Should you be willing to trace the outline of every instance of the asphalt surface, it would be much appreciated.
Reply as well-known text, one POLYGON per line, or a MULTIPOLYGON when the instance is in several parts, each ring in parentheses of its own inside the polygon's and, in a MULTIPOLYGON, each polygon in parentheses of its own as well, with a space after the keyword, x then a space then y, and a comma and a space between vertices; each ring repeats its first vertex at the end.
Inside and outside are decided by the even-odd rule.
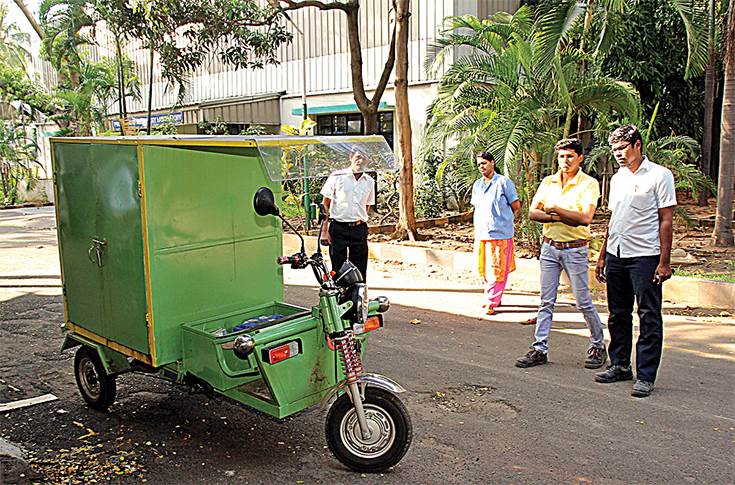
MULTIPOLYGON (((518 324, 530 314, 537 297, 513 288, 507 298, 511 312, 481 319, 478 308, 482 297, 476 287, 464 282, 434 281, 378 266, 369 276, 374 285, 371 296, 387 293, 395 304, 386 315, 386 328, 371 336, 366 361, 368 371, 386 374, 409 390, 401 396, 412 417, 415 441, 404 460, 387 474, 359 475, 344 469, 328 451, 324 437, 325 410, 316 408, 281 421, 142 375, 122 375, 118 380, 118 399, 107 414, 87 409, 77 391, 72 373, 73 353, 59 354, 63 313, 52 219, 47 210, 0 211, 0 403, 53 392, 60 400, 0 414, 0 436, 22 446, 34 472, 32 482, 196 483, 595 483, 735 483, 735 322, 730 318, 667 315, 665 355, 654 394, 647 400, 630 397, 631 383, 597 384, 583 364, 588 341, 581 318, 571 305, 560 305, 551 339, 550 364, 526 370, 513 367, 514 360, 525 352, 532 337, 532 327, 518 324)), ((316 302, 316 293, 304 275, 287 274, 286 300, 307 306, 316 302)))

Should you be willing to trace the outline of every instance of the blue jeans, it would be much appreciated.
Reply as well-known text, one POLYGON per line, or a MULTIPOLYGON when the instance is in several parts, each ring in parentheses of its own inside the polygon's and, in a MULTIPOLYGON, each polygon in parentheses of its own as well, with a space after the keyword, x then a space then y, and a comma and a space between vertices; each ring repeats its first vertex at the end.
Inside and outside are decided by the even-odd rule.
POLYGON ((591 335, 591 347, 604 348, 603 326, 599 316, 593 304, 588 283, 588 247, 558 249, 545 242, 541 248, 540 262, 541 302, 536 323, 534 348, 544 353, 548 353, 548 339, 552 324, 555 303, 562 270, 566 272, 569 278, 576 301, 576 307, 582 312, 591 335))

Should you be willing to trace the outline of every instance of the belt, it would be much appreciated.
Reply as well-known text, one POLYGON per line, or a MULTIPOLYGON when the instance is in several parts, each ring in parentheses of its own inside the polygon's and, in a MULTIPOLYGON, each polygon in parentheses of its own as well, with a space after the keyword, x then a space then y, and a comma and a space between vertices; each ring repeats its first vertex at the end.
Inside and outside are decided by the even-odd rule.
POLYGON ((564 249, 577 248, 584 247, 588 245, 588 240, 583 239, 563 242, 559 242, 543 236, 543 242, 549 244, 554 247, 558 249, 564 249))
POLYGON ((362 224, 366 224, 365 221, 360 220, 356 221, 348 222, 339 221, 334 219, 329 219, 330 223, 346 226, 351 227, 362 225, 362 224))

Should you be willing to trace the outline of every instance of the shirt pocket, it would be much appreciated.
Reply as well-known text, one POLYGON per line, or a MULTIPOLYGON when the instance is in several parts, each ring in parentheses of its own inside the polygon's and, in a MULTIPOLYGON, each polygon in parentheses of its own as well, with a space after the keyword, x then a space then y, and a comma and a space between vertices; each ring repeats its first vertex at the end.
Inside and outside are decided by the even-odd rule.
POLYGON ((357 184, 354 188, 354 194, 353 199, 355 204, 362 205, 367 205, 369 192, 370 192, 371 188, 368 184, 357 184))
POLYGON ((640 211, 644 211, 655 207, 655 196, 653 190, 653 188, 649 186, 650 187, 645 187, 635 191, 631 195, 631 199, 630 203, 631 207, 635 209, 640 211))

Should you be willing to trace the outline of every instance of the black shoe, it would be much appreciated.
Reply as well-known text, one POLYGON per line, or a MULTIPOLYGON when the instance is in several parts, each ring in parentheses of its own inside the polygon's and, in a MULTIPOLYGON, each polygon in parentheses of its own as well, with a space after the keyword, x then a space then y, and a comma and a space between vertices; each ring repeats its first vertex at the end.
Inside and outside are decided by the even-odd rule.
POLYGON ((654 383, 650 381, 636 380, 631 393, 632 397, 648 397, 654 389, 654 383))
POLYGON ((517 359, 515 365, 516 367, 525 368, 546 364, 547 362, 547 354, 532 348, 526 355, 522 357, 517 359))
POLYGON ((595 381, 601 383, 611 383, 621 381, 633 380, 633 374, 630 367, 624 367, 616 365, 610 365, 606 371, 595 374, 595 381))
POLYGON ((602 367, 606 363, 607 359, 607 352, 605 348, 590 347, 587 352, 588 356, 585 361, 584 366, 589 369, 597 369, 602 367))

